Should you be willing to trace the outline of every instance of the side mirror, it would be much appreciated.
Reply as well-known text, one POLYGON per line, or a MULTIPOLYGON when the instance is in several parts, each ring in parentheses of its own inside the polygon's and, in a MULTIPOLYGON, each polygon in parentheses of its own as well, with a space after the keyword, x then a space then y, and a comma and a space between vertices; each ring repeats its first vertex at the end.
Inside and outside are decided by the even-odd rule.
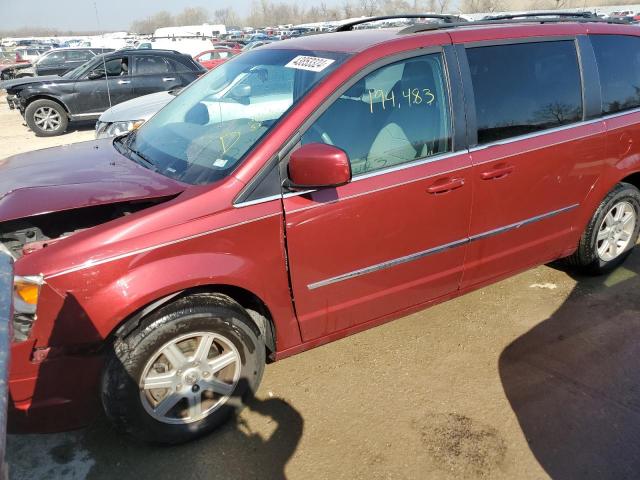
POLYGON ((289 180, 284 182, 286 187, 294 189, 323 188, 340 186, 349 183, 352 177, 351 167, 347 153, 341 149, 334 146, 321 143, 310 143, 299 148, 291 154, 288 166, 288 172, 289 180))
POLYGON ((246 84, 241 84, 232 88, 230 95, 234 100, 242 104, 247 105, 250 103, 250 98, 252 91, 251 86, 246 84))

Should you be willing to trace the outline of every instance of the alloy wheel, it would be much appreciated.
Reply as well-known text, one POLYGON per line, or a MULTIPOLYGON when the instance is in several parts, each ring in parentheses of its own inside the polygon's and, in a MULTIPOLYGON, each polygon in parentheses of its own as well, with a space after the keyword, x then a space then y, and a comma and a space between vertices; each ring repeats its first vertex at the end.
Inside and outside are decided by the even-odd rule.
POLYGON ((61 122, 61 116, 54 108, 44 106, 37 109, 34 113, 34 119, 35 123, 41 130, 46 131, 53 131, 57 130, 60 126, 61 122))
POLYGON ((234 344, 228 338, 213 332, 197 332, 183 335, 166 343, 151 356, 142 373, 139 384, 142 403, 146 411, 155 419, 163 423, 176 424, 192 423, 208 416, 228 401, 238 382, 241 370, 241 358, 234 344))
POLYGON ((601 260, 607 262, 612 261, 626 251, 633 236, 636 226, 637 218, 637 214, 632 204, 626 201, 622 201, 615 204, 609 211, 605 217, 598 231, 596 242, 596 246, 598 255, 601 260))

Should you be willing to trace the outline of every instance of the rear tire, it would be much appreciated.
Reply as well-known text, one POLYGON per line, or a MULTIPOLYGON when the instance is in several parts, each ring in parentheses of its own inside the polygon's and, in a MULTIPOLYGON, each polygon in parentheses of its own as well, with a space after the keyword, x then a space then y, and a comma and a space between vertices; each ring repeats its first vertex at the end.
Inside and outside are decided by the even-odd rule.
POLYGON ((640 230, 640 191, 633 185, 626 183, 619 183, 613 189, 603 200, 594 214, 580 240, 577 251, 571 256, 566 259, 567 263, 588 274, 597 275, 609 273, 620 265, 631 253, 637 242, 640 230))
POLYGON ((42 99, 34 101, 28 105, 25 111, 25 119, 29 127, 37 137, 48 137, 60 135, 66 131, 69 120, 64 107, 58 103, 54 101, 46 99, 42 99))
POLYGON ((233 415, 239 412, 256 391, 261 380, 265 364, 265 345, 258 329, 244 309, 229 297, 217 294, 196 294, 181 298, 153 313, 126 337, 116 340, 104 372, 102 384, 102 398, 105 412, 118 428, 147 442, 167 444, 182 443, 211 432, 233 415))

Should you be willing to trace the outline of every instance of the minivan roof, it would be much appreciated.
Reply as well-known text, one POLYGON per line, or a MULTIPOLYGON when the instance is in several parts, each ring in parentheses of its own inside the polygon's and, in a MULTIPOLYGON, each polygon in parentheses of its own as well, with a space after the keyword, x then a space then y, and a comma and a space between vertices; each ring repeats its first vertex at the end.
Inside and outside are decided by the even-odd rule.
POLYGON ((640 29, 634 25, 583 21, 569 22, 554 22, 531 19, 526 21, 519 20, 495 23, 471 22, 460 24, 442 24, 436 29, 410 33, 403 32, 404 27, 368 29, 318 34, 293 38, 269 44, 260 48, 271 49, 287 49, 317 51, 331 51, 347 53, 357 53, 371 47, 385 43, 401 42, 412 39, 414 43, 417 36, 433 36, 447 32, 454 43, 466 41, 473 41, 475 37, 503 39, 525 37, 587 34, 591 33, 600 34, 640 35, 640 29))

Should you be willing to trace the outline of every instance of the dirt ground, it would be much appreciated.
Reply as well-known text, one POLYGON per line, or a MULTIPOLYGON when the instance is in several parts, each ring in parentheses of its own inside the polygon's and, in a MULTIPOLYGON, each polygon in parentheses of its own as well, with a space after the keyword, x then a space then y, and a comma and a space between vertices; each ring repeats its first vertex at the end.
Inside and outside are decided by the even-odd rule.
POLYGON ((43 138, 36 137, 27 126, 19 112, 16 110, 9 110, 6 100, 6 94, 3 90, 0 94, 0 159, 20 153, 87 140, 94 138, 94 131, 95 123, 85 122, 70 124, 68 131, 65 135, 55 137, 43 138))
MULTIPOLYGON (((13 480, 41 478, 82 479, 350 479, 614 479, 637 478, 640 471, 640 252, 636 253, 620 269, 602 278, 581 278, 555 267, 541 267, 425 311, 268 366, 258 397, 240 417, 210 436, 180 447, 162 448, 142 444, 114 432, 104 418, 85 430, 53 435, 9 436, 8 459, 13 480)), ((22 151, 92 138, 93 132, 87 129, 51 139, 37 139, 22 125, 19 115, 0 105, 0 157, 22 151)))

